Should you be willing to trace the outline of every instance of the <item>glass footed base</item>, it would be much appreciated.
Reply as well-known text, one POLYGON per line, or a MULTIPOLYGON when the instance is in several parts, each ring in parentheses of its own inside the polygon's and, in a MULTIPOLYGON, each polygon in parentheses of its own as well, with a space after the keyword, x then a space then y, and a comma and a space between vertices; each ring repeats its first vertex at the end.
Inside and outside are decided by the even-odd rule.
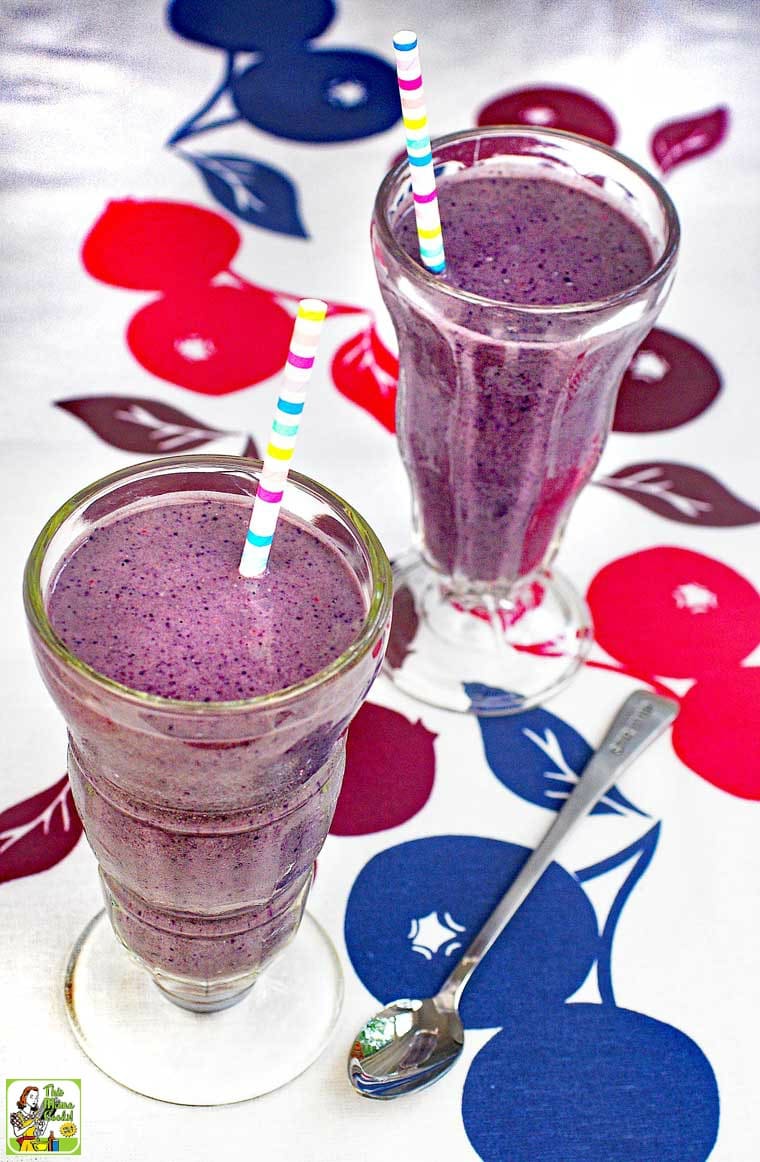
POLYGON ((81 1047, 93 1063, 116 1082, 141 1095, 180 1105, 213 1106, 245 1101, 277 1089, 303 1072, 323 1051, 337 1020, 343 998, 343 977, 335 949, 324 931, 307 912, 293 942, 264 970, 252 989, 236 1005, 217 1012, 199 1013, 181 1008, 164 997, 147 971, 131 959, 114 934, 103 911, 88 924, 72 952, 66 974, 65 997, 68 1016, 81 1047))
POLYGON ((485 716, 515 714, 548 700, 569 682, 590 651, 593 638, 591 616, 585 601, 566 578, 558 572, 535 572, 510 593, 456 595, 444 587, 440 577, 414 552, 395 562, 393 619, 384 670, 400 690, 433 706, 485 716))

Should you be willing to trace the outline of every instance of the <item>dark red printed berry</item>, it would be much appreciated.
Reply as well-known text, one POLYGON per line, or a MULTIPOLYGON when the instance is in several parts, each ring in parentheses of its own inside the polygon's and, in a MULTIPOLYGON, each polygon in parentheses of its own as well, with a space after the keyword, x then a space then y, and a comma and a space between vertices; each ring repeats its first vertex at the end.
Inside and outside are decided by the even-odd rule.
POLYGON ((697 417, 709 407, 721 390, 721 378, 717 369, 705 352, 684 338, 655 327, 637 350, 623 378, 617 401, 613 425, 613 431, 635 433, 665 431, 679 426, 697 417))
POLYGON ((617 128, 613 117, 596 99, 585 93, 572 88, 546 86, 514 90, 495 98, 482 108, 478 114, 477 121, 478 126, 508 124, 561 129, 583 135, 608 145, 613 145, 617 136, 617 128))
POLYGON ((368 702, 361 707, 349 730, 345 776, 330 832, 335 835, 357 835, 371 833, 397 826, 411 818, 424 806, 432 790, 435 773, 434 735, 420 722, 413 723, 396 711, 368 702))

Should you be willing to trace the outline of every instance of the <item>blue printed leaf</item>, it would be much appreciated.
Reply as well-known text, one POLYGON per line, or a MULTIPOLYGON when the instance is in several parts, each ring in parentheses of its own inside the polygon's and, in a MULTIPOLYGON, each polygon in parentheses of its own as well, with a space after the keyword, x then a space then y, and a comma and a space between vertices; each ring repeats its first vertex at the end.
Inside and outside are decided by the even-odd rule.
POLYGON ((581 883, 597 878, 633 860, 630 871, 619 888, 608 914, 602 930, 597 965, 597 982, 602 1004, 616 1005, 612 981, 611 961, 613 940, 620 915, 633 889, 648 867, 654 855, 659 838, 661 824, 657 823, 631 845, 599 862, 575 872, 575 878, 581 883))
POLYGON ((270 166, 246 157, 234 155, 211 155, 182 153, 184 157, 196 166, 212 196, 229 211, 237 217, 260 228, 292 236, 306 238, 308 234, 300 218, 297 191, 290 179, 282 172, 270 166))
MULTIPOLYGON (((478 718, 487 761, 494 774, 503 784, 520 797, 536 805, 559 811, 578 781, 578 776, 592 755, 592 748, 575 729, 558 717, 539 707, 513 716, 478 718)), ((631 812, 647 816, 614 787, 594 809, 594 814, 611 813, 623 815, 631 812)), ((506 693, 479 683, 465 684, 465 690, 474 706, 487 693, 497 695, 506 693)))

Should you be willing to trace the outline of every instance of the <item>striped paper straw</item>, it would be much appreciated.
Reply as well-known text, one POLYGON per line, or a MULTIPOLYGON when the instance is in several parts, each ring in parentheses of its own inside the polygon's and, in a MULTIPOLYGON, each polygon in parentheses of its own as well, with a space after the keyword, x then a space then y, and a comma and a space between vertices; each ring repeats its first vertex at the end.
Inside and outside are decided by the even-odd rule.
POLYGON ((398 81, 410 168, 420 254, 423 263, 428 270, 437 274, 444 273, 446 266, 427 117, 424 96, 417 36, 413 31, 403 30, 396 33, 393 39, 398 81))
POLYGON ((259 577, 266 571, 290 464, 293 454, 305 400, 305 388, 311 374, 327 307, 325 302, 315 299, 303 299, 299 303, 288 355, 283 373, 278 399, 239 569, 243 577, 259 577))

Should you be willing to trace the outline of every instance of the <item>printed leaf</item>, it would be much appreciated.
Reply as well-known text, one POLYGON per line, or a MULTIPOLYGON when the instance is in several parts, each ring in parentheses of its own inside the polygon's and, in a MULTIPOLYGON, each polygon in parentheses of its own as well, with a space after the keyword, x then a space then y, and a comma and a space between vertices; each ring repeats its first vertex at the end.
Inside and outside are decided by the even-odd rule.
POLYGON ((652 153, 663 174, 667 174, 678 165, 713 151, 722 143, 728 131, 729 123, 729 114, 726 107, 720 105, 714 109, 687 119, 681 119, 664 124, 653 133, 650 145, 652 153))
POLYGON ((241 455, 248 458, 257 459, 261 459, 258 447, 252 436, 248 436, 247 441, 242 451, 241 455))
POLYGON ((68 777, 64 775, 59 781, 45 790, 0 812, 0 882, 5 882, 47 870, 63 859, 75 846, 82 832, 82 825, 73 803, 68 777))
POLYGON ((331 369, 335 385, 343 395, 371 414, 391 433, 395 433, 395 411, 398 375, 398 359, 382 344, 373 323, 342 345, 335 354, 331 369))
POLYGON ((609 476, 597 478, 595 484, 618 492, 663 517, 682 523, 712 527, 736 527, 760 522, 760 512, 737 497, 715 478, 702 470, 678 463, 652 462, 630 465, 609 476))
MULTIPOLYGON (((592 754, 592 748, 573 727, 556 716, 540 708, 534 708, 518 715, 501 717, 478 717, 487 762, 497 779, 517 795, 531 803, 555 811, 559 811, 577 783, 579 776, 592 754)), ((594 814, 612 813, 624 815, 630 812, 646 815, 614 788, 594 808, 594 814)), ((479 683, 467 683, 464 689, 474 705, 485 691, 494 694, 505 693, 479 683)))
POLYGON ((185 452, 202 447, 224 433, 201 423, 177 409, 159 401, 139 397, 119 396, 94 396, 56 401, 55 405, 77 417, 105 442, 124 451, 156 454, 185 452))
POLYGON ((235 216, 249 223, 274 232, 306 239, 308 234, 300 219, 297 192, 291 180, 283 172, 263 163, 238 155, 208 155, 183 153, 183 155, 196 166, 212 196, 235 216))

